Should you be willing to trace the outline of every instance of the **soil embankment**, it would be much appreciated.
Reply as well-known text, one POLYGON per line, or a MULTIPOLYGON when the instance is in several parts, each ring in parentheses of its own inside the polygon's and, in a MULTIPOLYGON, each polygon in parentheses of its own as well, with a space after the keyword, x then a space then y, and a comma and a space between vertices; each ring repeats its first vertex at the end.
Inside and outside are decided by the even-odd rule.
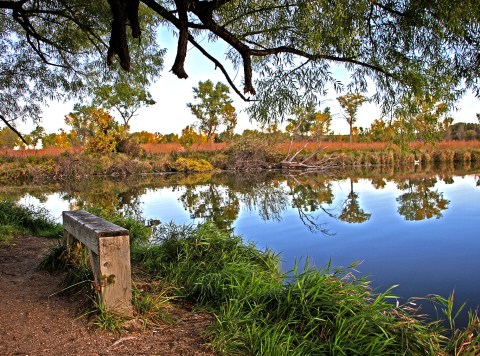
POLYGON ((33 237, 17 237, 9 247, 0 247, 0 355, 149 355, 153 354, 170 355, 214 355, 205 345, 205 340, 201 335, 202 330, 210 324, 210 318, 204 315, 192 313, 182 309, 175 310, 175 321, 171 325, 167 324, 139 332, 106 333, 93 330, 88 324, 87 318, 81 315, 78 304, 74 299, 58 295, 60 281, 62 277, 35 270, 44 252, 52 242, 44 239, 33 237))

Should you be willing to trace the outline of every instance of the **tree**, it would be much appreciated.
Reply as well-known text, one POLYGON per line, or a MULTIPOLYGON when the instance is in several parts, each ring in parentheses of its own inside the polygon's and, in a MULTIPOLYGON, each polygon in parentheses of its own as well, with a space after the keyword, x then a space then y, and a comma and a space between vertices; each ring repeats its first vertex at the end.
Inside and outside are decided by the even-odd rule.
POLYGON ((147 8, 143 7, 139 9, 142 22, 146 29, 143 31, 141 41, 134 41, 130 46, 132 61, 129 72, 118 69, 118 64, 113 64, 111 70, 105 73, 101 76, 90 76, 90 83, 93 100, 92 99, 91 106, 101 107, 108 111, 115 109, 120 115, 126 132, 129 130, 129 122, 139 109, 145 106, 153 105, 156 103, 148 89, 149 86, 159 77, 163 67, 163 56, 165 52, 155 41, 157 33, 155 30, 159 22, 147 8))
POLYGON ((200 144, 205 142, 208 138, 201 134, 197 132, 196 131, 193 126, 186 126, 182 131, 179 141, 182 145, 188 147, 192 145, 193 144, 200 144))
MULTIPOLYGON (((152 102, 146 87, 159 74, 164 52, 155 42, 156 30, 161 22, 152 11, 145 7, 130 10, 138 14, 137 18, 142 22, 142 41, 136 41, 129 36, 122 36, 127 42, 122 51, 130 53, 129 48, 135 57, 130 73, 119 70, 120 66, 112 61, 113 54, 108 55, 112 64, 110 68, 106 66, 105 55, 108 51, 110 30, 112 25, 111 10, 107 1, 96 1, 74 0, 70 1, 22 0, 20 1, 0 1, 0 10, 2 25, 0 36, 0 72, 2 76, 0 82, 0 114, 3 121, 12 122, 19 119, 30 118, 37 123, 41 118, 41 106, 49 99, 63 100, 77 98, 83 102, 94 97, 108 108, 118 107, 126 118, 134 111, 133 106, 152 102)), ((133 37, 140 38, 140 33, 132 30, 133 37)), ((122 64, 125 69, 129 69, 130 62, 122 64)))
POLYGON ((433 144, 444 139, 448 129, 453 121, 451 117, 446 116, 448 109, 448 105, 437 100, 432 97, 427 97, 423 98, 411 97, 400 104, 396 112, 396 118, 393 125, 397 130, 396 138, 401 141, 401 146, 416 139, 433 144))
POLYGON ((67 133, 63 130, 60 130, 60 133, 56 134, 57 133, 52 133, 44 135, 41 139, 42 145, 43 148, 52 147, 63 148, 67 148, 72 147, 72 143, 76 141, 75 133, 71 131, 72 132, 67 133))
POLYGON ((12 149, 19 145, 21 141, 20 140, 18 136, 10 129, 6 127, 1 129, 0 130, 0 147, 3 148, 8 149, 12 149))
POLYGON ((95 66, 102 67, 103 57, 109 65, 118 62, 125 71, 132 70, 130 50, 133 39, 142 39, 143 21, 140 15, 144 7, 151 9, 159 20, 157 26, 173 28, 178 38, 176 56, 170 71, 181 79, 188 76, 185 67, 189 46, 196 48, 223 73, 228 83, 239 96, 253 103, 247 108, 252 117, 264 121, 280 119, 301 102, 318 101, 329 82, 339 90, 365 91, 368 78, 378 89, 373 99, 382 104, 384 111, 392 110, 400 98, 414 94, 419 97, 431 95, 450 105, 468 88, 480 95, 479 27, 480 11, 477 0, 462 0, 462 6, 452 6, 450 0, 426 1, 411 0, 399 1, 326 1, 220 0, 207 1, 193 0, 158 1, 152 0, 117 0, 105 1, 86 1, 14 0, 0 2, 2 18, 0 70, 2 77, 0 88, 1 115, 8 120, 25 115, 38 116, 36 109, 47 97, 64 97, 66 92, 78 92, 85 87, 82 73, 90 73, 95 66), (203 38, 226 42, 230 49, 225 57, 242 70, 243 92, 221 62, 200 43, 203 38), (342 65, 349 73, 350 82, 342 83, 331 68, 332 63, 342 65))
POLYGON ((37 145, 42 139, 45 135, 45 130, 42 126, 38 125, 27 135, 26 134, 25 140, 27 141, 28 145, 34 147, 32 148, 36 148, 37 145))
POLYGON ((365 97, 358 93, 349 93, 345 95, 336 98, 345 113, 345 118, 349 124, 350 134, 350 143, 354 142, 353 141, 353 124, 356 120, 356 116, 358 109, 363 103, 367 101, 365 97))
POLYGON ((152 133, 145 131, 141 131, 139 132, 135 132, 131 134, 131 137, 137 140, 138 143, 142 144, 159 143, 161 137, 159 137, 159 133, 152 133))
POLYGON ((197 87, 193 87, 194 95, 194 99, 198 101, 196 104, 188 103, 187 105, 199 121, 199 127, 208 135, 211 145, 213 142, 213 138, 215 133, 221 125, 228 127, 226 128, 232 130, 236 124, 236 115, 234 107, 231 104, 232 101, 229 96, 229 88, 224 84, 219 82, 214 85, 212 81, 208 80, 204 82, 200 81, 197 87))
POLYGON ((65 117, 65 122, 71 126, 77 137, 82 145, 86 145, 89 150, 93 152, 113 152, 117 150, 117 146, 123 136, 123 131, 108 112, 100 108, 81 106, 77 104, 74 107, 74 111, 65 117))
POLYGON ((371 124, 366 134, 366 139, 371 142, 389 142, 395 140, 396 136, 395 134, 394 127, 390 124, 380 119, 375 119, 371 124))
POLYGON ((289 123, 287 126, 287 131, 291 134, 295 135, 299 135, 304 140, 309 133, 316 120, 315 103, 310 101, 310 102, 295 107, 293 111, 294 119, 288 119, 289 123))
POLYGON ((330 110, 331 108, 327 107, 322 111, 315 113, 315 120, 310 128, 310 132, 313 138, 320 142, 324 136, 330 134, 331 130, 331 126, 332 118, 330 110))

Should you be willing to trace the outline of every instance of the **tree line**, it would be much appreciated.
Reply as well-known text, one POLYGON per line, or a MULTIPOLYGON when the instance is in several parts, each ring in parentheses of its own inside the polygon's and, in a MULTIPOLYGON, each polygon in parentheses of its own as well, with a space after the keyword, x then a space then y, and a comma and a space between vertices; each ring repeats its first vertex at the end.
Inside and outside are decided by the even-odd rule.
MULTIPOLYGON (((161 2, 150 0, 87 1, 83 0, 13 0, 0 2, 1 31, 0 36, 0 120, 14 131, 16 122, 23 119, 40 121, 42 106, 50 99, 78 99, 81 105, 117 111, 125 128, 141 106, 154 104, 154 100, 148 90, 149 86, 158 79, 165 66, 180 79, 188 77, 189 49, 194 48, 219 70, 234 93, 249 103, 246 110, 250 117, 266 125, 287 120, 302 106, 312 103, 318 105, 330 86, 340 95, 365 95, 368 85, 376 89, 369 99, 381 106, 383 113, 408 121, 423 113, 423 106, 440 103, 449 109, 468 89, 479 95, 480 9, 476 0, 464 0, 460 6, 453 6, 449 0, 429 1, 408 0, 404 1, 363 0, 357 1, 299 1, 184 0, 161 2), (164 63, 165 50, 157 32, 166 28, 177 40, 174 63, 164 63), (229 49, 221 59, 201 41, 206 38, 226 43, 229 49), (347 75, 339 74, 335 66, 341 66, 347 75), (233 63, 233 70, 228 69, 227 62, 233 63)), ((224 109, 225 118, 232 115, 231 109, 224 109)), ((352 140, 354 126, 352 121, 350 125, 352 140)))
POLYGON ((334 117, 329 106, 319 110, 313 102, 297 106, 283 129, 278 123, 266 124, 259 130, 247 129, 241 134, 235 133, 236 119, 236 111, 229 96, 229 87, 219 82, 215 84, 208 80, 193 88, 195 102, 187 104, 198 121, 183 128, 180 134, 142 131, 131 133, 128 121, 118 122, 105 108, 76 104, 72 112, 65 116, 65 122, 71 129, 67 131, 62 129, 56 133, 46 133, 43 127, 38 125, 21 140, 14 132, 7 128, 0 129, 0 147, 10 149, 16 148, 55 147, 61 148, 84 147, 91 152, 103 153, 114 152, 137 153, 141 144, 179 143, 186 147, 196 144, 230 142, 242 138, 265 140, 272 142, 300 141, 359 142, 392 142, 407 150, 409 143, 417 141, 433 143, 445 140, 480 140, 480 114, 477 114, 478 123, 453 122, 452 118, 448 116, 446 104, 437 103, 423 104, 421 112, 408 120, 401 116, 388 120, 375 119, 367 128, 354 126, 358 109, 367 99, 358 93, 351 93, 337 98, 343 111, 343 117, 349 125, 349 135, 335 134, 331 128, 334 117))

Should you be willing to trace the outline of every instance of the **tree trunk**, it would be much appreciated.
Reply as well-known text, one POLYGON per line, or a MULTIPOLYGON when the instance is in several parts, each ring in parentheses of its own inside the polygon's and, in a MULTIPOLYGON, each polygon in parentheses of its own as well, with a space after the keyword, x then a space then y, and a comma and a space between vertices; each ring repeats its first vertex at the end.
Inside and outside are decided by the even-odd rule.
POLYGON ((351 121, 349 122, 350 130, 350 141, 348 142, 352 143, 353 141, 353 121, 351 121))

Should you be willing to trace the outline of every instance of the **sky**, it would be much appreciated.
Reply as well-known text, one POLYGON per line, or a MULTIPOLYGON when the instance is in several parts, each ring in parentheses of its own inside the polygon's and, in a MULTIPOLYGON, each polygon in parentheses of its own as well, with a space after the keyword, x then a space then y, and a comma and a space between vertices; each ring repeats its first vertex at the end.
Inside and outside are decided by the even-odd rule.
MULTIPOLYGON (((177 37, 171 35, 170 30, 164 29, 159 32, 159 43, 168 50, 164 58, 164 68, 160 78, 149 88, 156 104, 139 110, 136 116, 131 119, 130 123, 132 132, 142 131, 159 132, 163 134, 172 133, 180 134, 183 128, 196 122, 196 118, 187 106, 188 102, 194 102, 193 95, 193 87, 197 86, 199 81, 211 80, 215 82, 220 81, 227 83, 221 71, 215 68, 214 64, 207 59, 195 48, 190 48, 187 54, 185 69, 190 78, 186 79, 179 79, 169 71, 174 61, 177 37)), ((47 133, 57 132, 61 128, 68 131, 69 127, 65 125, 64 118, 73 108, 74 102, 50 102, 48 106, 44 107, 41 124, 47 133)), ((457 111, 450 112, 455 122, 477 122, 476 113, 480 113, 480 100, 470 93, 459 101, 457 111)), ((332 129, 335 133, 348 134, 349 128, 335 97, 339 95, 332 89, 327 97, 322 99, 322 104, 319 109, 329 106, 333 114, 332 129)), ((237 84, 241 79, 241 74, 235 71, 229 62, 225 60, 226 45, 220 42, 208 43, 206 38, 199 42, 224 64, 232 78, 236 78, 237 84)), ((238 116, 238 123, 235 131, 241 133, 245 129, 258 129, 259 127, 256 122, 251 122, 248 116, 242 110, 248 105, 231 90, 231 97, 238 116)), ((365 103, 359 109, 355 126, 367 128, 374 119, 380 118, 380 110, 375 104, 365 103)), ((29 122, 18 125, 19 132, 28 133, 33 129, 33 125, 29 122)), ((111 113, 115 116, 115 111, 111 113)))

